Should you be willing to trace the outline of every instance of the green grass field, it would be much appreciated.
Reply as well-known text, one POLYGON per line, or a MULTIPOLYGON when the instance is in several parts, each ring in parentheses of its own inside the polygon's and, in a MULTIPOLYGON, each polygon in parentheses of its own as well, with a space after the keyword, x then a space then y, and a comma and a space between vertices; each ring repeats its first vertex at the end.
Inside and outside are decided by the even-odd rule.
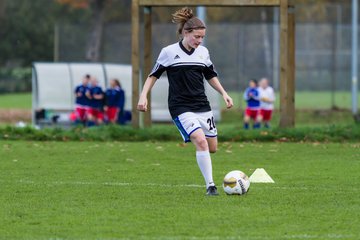
MULTIPOLYGON (((302 109, 331 109, 331 93, 323 91, 324 92, 297 92, 295 102, 297 108, 302 109)), ((0 109, 18 108, 19 109, 30 109, 32 100, 30 93, 20 93, 16 94, 0 94, 0 109)), ((351 109, 351 96, 350 92, 335 92, 335 105, 340 108, 351 109)), ((236 92, 230 92, 230 94, 234 100, 235 106, 237 107, 244 106, 244 102, 242 98, 242 93, 236 92)), ((279 107, 279 97, 277 94, 276 106, 279 107)), ((358 101, 360 106, 360 93, 358 101)))
POLYGON ((250 192, 244 196, 226 196, 220 188, 220 197, 205 197, 204 192, 203 180, 194 158, 194 148, 190 145, 184 146, 178 142, 153 143, 149 142, 134 143, 124 142, 44 142, 0 141, 0 239, 275 239, 359 239, 360 211, 360 143, 343 144, 327 143, 220 143, 220 151, 213 156, 214 177, 219 186, 224 175, 231 170, 240 169, 249 175, 257 168, 264 167, 275 181, 275 184, 252 184, 250 192))
POLYGON ((31 109, 32 100, 32 96, 31 93, 17 93, 15 94, 0 94, 0 109, 31 109))
MULTIPOLYGON (((332 107, 331 92, 323 91, 319 92, 297 91, 295 96, 295 107, 298 109, 331 109, 332 107)), ((347 109, 351 109, 351 93, 347 92, 339 91, 334 94, 334 103, 337 108, 347 109)), ((235 92, 229 92, 234 101, 235 106, 241 106, 243 109, 245 106, 245 102, 243 99, 243 93, 235 92)), ((276 95, 276 100, 275 104, 276 108, 279 108, 279 94, 276 95)), ((360 107, 360 93, 358 99, 358 104, 360 107)), ((222 106, 225 107, 225 105, 222 106)))

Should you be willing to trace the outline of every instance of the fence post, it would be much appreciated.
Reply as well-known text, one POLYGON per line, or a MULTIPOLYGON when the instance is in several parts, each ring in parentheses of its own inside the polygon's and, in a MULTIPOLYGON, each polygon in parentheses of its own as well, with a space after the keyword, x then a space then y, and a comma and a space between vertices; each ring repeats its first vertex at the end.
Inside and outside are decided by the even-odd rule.
MULTIPOLYGON (((149 74, 151 70, 152 58, 152 8, 150 7, 145 7, 144 10, 144 62, 143 79, 146 79, 147 74, 149 74)), ((148 94, 148 109, 146 113, 145 111, 144 118, 144 126, 147 127, 151 127, 152 122, 151 113, 151 90, 148 94)))
POLYGON ((139 95, 139 4, 138 0, 132 0, 132 49, 131 53, 132 71, 132 126, 135 128, 139 128, 139 113, 137 110, 137 103, 139 95))

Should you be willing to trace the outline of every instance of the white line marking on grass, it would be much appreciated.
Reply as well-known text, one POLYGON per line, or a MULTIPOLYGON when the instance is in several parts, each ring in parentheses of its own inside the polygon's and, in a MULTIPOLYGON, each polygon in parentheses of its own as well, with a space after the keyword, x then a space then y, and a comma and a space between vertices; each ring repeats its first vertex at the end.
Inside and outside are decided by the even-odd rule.
POLYGON ((272 188, 284 190, 296 189, 297 190, 306 190, 310 189, 308 187, 292 186, 282 186, 284 187, 278 186, 273 186, 269 187, 272 188))
POLYGON ((27 184, 37 184, 42 185, 40 184, 47 185, 94 185, 115 186, 145 186, 166 187, 171 188, 175 187, 179 187, 198 188, 202 188, 206 186, 204 185, 188 184, 171 184, 151 183, 139 183, 119 182, 106 182, 98 183, 100 182, 80 181, 62 181, 42 182, 36 182, 28 180, 20 180, 17 182, 27 184))
MULTIPOLYGON (((185 188, 204 188, 206 185, 190 184, 173 184, 151 183, 141 183, 119 182, 103 182, 81 181, 61 181, 37 182, 30 180, 19 180, 18 183, 38 185, 87 185, 92 186, 90 185, 116 186, 122 187, 131 186, 157 187, 172 188, 176 187, 185 188)), ((307 191, 313 189, 326 189, 314 186, 307 187, 301 186, 281 186, 267 185, 264 190, 268 189, 269 190, 273 189, 286 190, 292 190, 307 191)), ((350 189, 342 189, 342 191, 351 192, 360 192, 360 188, 355 187, 350 189)), ((9 181, 0 180, 0 182, 7 183, 12 183, 9 181)), ((266 185, 257 184, 255 185, 259 187, 264 186, 266 185)), ((331 188, 327 187, 326 190, 331 190, 331 188)))
POLYGON ((197 240, 239 240, 237 239, 246 240, 255 240, 259 239, 264 240, 268 240, 289 239, 345 239, 354 238, 358 237, 354 235, 330 234, 318 235, 304 234, 300 234, 302 235, 272 236, 274 237, 264 236, 230 236, 226 237, 222 236, 204 237, 187 236, 187 237, 182 236, 164 237, 166 236, 154 237, 140 237, 137 239, 144 240, 178 240, 182 239, 197 240))
POLYGON ((335 234, 331 234, 317 235, 305 234, 302 234, 298 235, 293 235, 285 236, 286 239, 344 239, 355 238, 355 235, 351 235, 335 234))
MULTIPOLYGON (((358 236, 354 235, 331 234, 316 235, 308 234, 301 234, 299 235, 295 235, 273 236, 272 237, 266 236, 209 236, 205 237, 185 236, 162 236, 152 237, 140 236, 136 237, 136 239, 143 240, 181 240, 185 239, 190 240, 246 240, 267 240, 290 239, 325 239, 323 240, 332 239, 357 239, 358 236)), ((116 240, 124 240, 128 239, 130 238, 119 238, 121 239, 116 238, 116 240)), ((109 239, 102 239, 105 240, 111 240, 109 239)), ((115 239, 112 238, 112 240, 115 240, 115 239)))

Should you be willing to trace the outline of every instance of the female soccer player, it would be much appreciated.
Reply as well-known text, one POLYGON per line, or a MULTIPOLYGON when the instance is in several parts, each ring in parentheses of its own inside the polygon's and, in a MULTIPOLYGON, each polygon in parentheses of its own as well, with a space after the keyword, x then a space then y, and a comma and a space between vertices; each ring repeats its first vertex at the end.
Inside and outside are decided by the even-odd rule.
POLYGON ((101 125, 103 122, 104 117, 103 110, 103 106, 104 94, 101 87, 98 84, 98 80, 94 77, 92 77, 90 83, 90 87, 88 91, 86 93, 87 98, 88 96, 90 108, 88 109, 87 116, 87 126, 91 127, 92 126, 97 125, 101 125))
POLYGON ((146 80, 137 107, 139 111, 147 111, 147 94, 164 71, 167 72, 169 87, 168 104, 170 113, 185 142, 193 142, 196 148, 196 159, 206 183, 207 195, 218 195, 217 189, 213 180, 210 152, 215 153, 217 149, 217 131, 209 102, 205 93, 204 83, 203 79, 205 78, 211 86, 221 94, 228 108, 233 107, 233 101, 219 82, 213 63, 211 62, 208 50, 201 44, 205 36, 206 27, 200 19, 194 16, 190 8, 183 8, 173 14, 173 22, 178 24, 177 32, 181 39, 180 41, 164 48, 162 50, 153 69, 146 80))
POLYGON ((260 106, 260 100, 259 93, 257 85, 257 81, 255 79, 251 79, 249 82, 249 87, 245 90, 244 95, 244 99, 247 103, 247 107, 245 111, 244 118, 244 127, 245 129, 249 129, 249 123, 251 119, 254 121, 253 128, 255 129, 260 128, 261 123, 260 106))
POLYGON ((86 90, 87 92, 89 88, 88 87, 90 80, 91 76, 87 74, 87 75, 84 76, 82 80, 82 83, 76 87, 74 92, 75 94, 76 103, 75 105, 76 121, 85 124, 86 118, 86 114, 87 110, 89 107, 89 101, 87 97, 86 96, 86 90))
POLYGON ((110 82, 110 88, 107 89, 105 93, 106 104, 105 105, 105 114, 107 119, 109 123, 113 123, 114 124, 117 122, 119 113, 121 109, 120 106, 122 106, 124 101, 123 91, 121 91, 121 85, 118 79, 112 79, 110 82))
POLYGON ((275 94, 273 89, 269 84, 269 80, 266 78, 262 78, 259 83, 259 87, 258 89, 261 102, 260 103, 260 114, 265 128, 269 128, 270 127, 269 123, 272 117, 272 113, 274 108, 275 94))

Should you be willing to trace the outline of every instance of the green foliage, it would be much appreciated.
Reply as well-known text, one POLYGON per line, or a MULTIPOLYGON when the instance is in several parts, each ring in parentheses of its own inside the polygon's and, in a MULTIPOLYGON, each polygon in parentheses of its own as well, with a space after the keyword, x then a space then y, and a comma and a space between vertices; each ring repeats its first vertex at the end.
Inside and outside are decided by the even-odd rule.
MULTIPOLYGON (((0 45, 0 65, 30 66, 33 61, 49 61, 53 60, 54 27, 56 23, 65 23, 79 24, 90 23, 92 19, 92 13, 90 8, 74 9, 67 5, 60 4, 55 0, 38 0, 34 1, 24 0, 2 0, 0 6, 0 36, 1 40, 0 45)), ((298 4, 296 17, 298 22, 337 22, 337 16, 336 11, 328 11, 338 4, 342 7, 343 16, 342 23, 349 23, 350 17, 350 2, 337 0, 335 1, 315 1, 301 0, 298 4)), ((273 22, 273 8, 227 8, 209 7, 207 17, 210 22, 255 22, 262 21, 273 22), (266 19, 262 19, 261 15, 262 11, 266 13, 266 19)), ((109 5, 106 6, 105 23, 130 23, 131 17, 131 0, 111 0, 109 5)), ((178 8, 154 8, 154 20, 161 22, 170 23, 171 14, 178 8)))
POLYGON ((206 197, 203 179, 197 166, 194 154, 195 149, 190 145, 184 146, 175 142, 104 142, 43 142, 21 141, 0 141, 0 198, 0 235, 2 239, 141 239, 145 240, 166 239, 244 239, 248 240, 267 239, 343 239, 352 240, 359 239, 360 211, 359 182, 360 160, 360 144, 278 143, 220 143, 219 150, 216 154, 212 155, 214 179, 219 188, 220 197, 206 197), (226 173, 232 170, 239 169, 250 175, 258 167, 264 167, 274 180, 276 184, 251 184, 249 192, 244 196, 226 196, 221 188, 221 183, 226 173))
POLYGON ((31 90, 32 69, 29 67, 24 68, 20 67, 15 67, 17 68, 0 68, 0 93, 19 92, 30 92, 31 90))
MULTIPOLYGON (((30 66, 33 61, 53 61, 54 36, 54 27, 56 23, 89 24, 92 20, 91 9, 87 8, 81 9, 74 9, 67 5, 60 4, 54 0, 38 0, 34 1, 22 0, 4 0, 4 4, 0 4, 0 12, 6 13, 1 17, 0 26, 0 35, 1 39, 0 46, 0 66, 30 66)), ((124 16, 130 21, 130 12, 129 10, 131 1, 115 0, 111 0, 112 5, 107 8, 106 21, 124 21, 124 16)))
POLYGON ((4 18, 0 23, 0 33, 1 37, 0 52, 0 64, 12 65, 29 66, 34 61, 45 61, 52 60, 53 36, 53 30, 54 16, 50 14, 53 10, 53 1, 45 0, 30 1, 26 0, 6 0, 5 9, 6 14, 4 18))
MULTIPOLYGON (((176 128, 171 125, 156 125, 151 128, 143 129, 134 129, 129 126, 105 126, 90 128, 84 128, 80 127, 67 130, 59 128, 51 128, 39 130, 30 127, 20 128, 8 126, 0 128, 0 139, 9 140, 26 140, 49 141, 161 141, 180 140, 181 138, 176 128)), ((242 142, 246 141, 269 142, 273 141, 288 142, 298 142, 305 141, 314 142, 318 141, 323 142, 341 142, 350 141, 355 142, 360 140, 360 125, 337 126, 307 127, 300 127, 293 129, 284 129, 276 128, 268 130, 243 130, 241 126, 237 126, 224 124, 225 125, 218 124, 219 134, 218 141, 242 142)))
POLYGON ((330 126, 314 127, 300 127, 292 129, 285 129, 277 128, 270 130, 246 131, 243 130, 238 127, 233 127, 225 128, 219 139, 221 141, 260 141, 265 142, 269 141, 292 142, 310 141, 312 142, 316 141, 325 142, 334 142, 355 141, 359 141, 360 137, 360 125, 341 126, 331 125, 330 126))
POLYGON ((57 21, 68 21, 74 23, 78 23, 82 21, 89 21, 90 16, 86 10, 74 10, 56 3, 54 0, 38 0, 34 1, 22 0, 5 0, 5 16, 0 22, 0 34, 1 38, 0 51, 0 65, 13 66, 30 66, 33 61, 53 61, 54 26, 57 21))

